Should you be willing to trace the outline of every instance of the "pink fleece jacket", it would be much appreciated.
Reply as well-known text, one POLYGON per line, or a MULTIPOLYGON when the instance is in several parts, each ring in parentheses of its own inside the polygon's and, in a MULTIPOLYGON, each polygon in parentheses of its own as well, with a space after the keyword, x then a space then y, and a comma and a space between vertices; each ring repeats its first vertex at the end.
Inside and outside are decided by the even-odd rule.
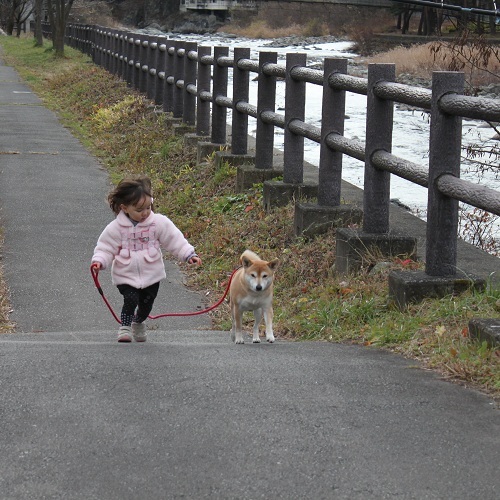
POLYGON ((161 248, 172 254, 181 261, 188 261, 195 253, 194 248, 185 238, 180 230, 164 215, 152 213, 145 221, 135 226, 122 210, 117 216, 104 230, 99 238, 91 262, 99 262, 102 270, 111 267, 112 280, 115 285, 127 284, 140 289, 150 286, 166 277, 161 248))

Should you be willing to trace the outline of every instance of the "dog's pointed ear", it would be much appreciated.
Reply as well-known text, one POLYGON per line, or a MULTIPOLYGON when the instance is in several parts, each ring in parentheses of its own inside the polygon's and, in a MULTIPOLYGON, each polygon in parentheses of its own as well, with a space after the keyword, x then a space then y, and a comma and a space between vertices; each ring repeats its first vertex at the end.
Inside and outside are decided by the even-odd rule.
POLYGON ((273 271, 279 264, 279 260, 276 258, 269 262, 268 261, 268 265, 273 271))
POLYGON ((241 259, 242 266, 246 268, 251 266, 253 262, 246 256, 242 256, 241 259))

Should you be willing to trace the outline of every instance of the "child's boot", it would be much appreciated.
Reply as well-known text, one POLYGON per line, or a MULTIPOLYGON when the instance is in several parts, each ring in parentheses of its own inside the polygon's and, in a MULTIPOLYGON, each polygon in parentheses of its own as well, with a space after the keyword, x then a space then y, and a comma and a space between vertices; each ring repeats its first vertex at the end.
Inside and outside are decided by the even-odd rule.
POLYGON ((118 331, 118 342, 130 342, 132 341, 131 328, 130 326, 120 326, 119 330, 118 331))
POLYGON ((144 342, 147 340, 146 325, 143 323, 132 322, 132 326, 131 328, 134 340, 137 342, 144 342))

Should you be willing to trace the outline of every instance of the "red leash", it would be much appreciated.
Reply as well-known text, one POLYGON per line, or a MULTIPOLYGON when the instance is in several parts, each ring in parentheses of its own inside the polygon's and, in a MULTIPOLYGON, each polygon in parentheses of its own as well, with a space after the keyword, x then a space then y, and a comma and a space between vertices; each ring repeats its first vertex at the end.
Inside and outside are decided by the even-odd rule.
MULTIPOLYGON (((192 316, 204 314, 218 307, 224 300, 228 294, 230 285, 232 280, 235 273, 239 268, 236 268, 232 273, 230 277, 225 291, 222 297, 218 302, 211 306, 203 310, 199 311, 192 312, 172 313, 166 313, 153 316, 148 316, 149 319, 156 319, 164 317, 173 317, 192 316)), ((120 320, 105 296, 99 281, 98 277, 99 269, 91 265, 90 269, 95 285, 99 293, 103 299, 106 305, 116 321, 121 324, 120 320)))

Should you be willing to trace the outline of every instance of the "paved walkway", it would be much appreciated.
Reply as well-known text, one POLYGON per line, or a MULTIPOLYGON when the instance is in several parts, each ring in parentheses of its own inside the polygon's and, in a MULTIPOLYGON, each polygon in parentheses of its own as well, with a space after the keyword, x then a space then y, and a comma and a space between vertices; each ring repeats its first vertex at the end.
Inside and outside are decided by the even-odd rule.
MULTIPOLYGON (((0 218, 5 231, 3 263, 18 327, 16 334, 0 335, 0 499, 163 499, 168 498, 265 499, 343 499, 422 498, 496 500, 500 495, 500 414, 487 397, 441 379, 390 353, 353 346, 306 342, 233 346, 227 332, 210 331, 207 317, 160 319, 146 344, 120 345, 115 340, 116 324, 106 311, 90 279, 88 265, 96 237, 112 216, 104 202, 109 185, 105 171, 26 87, 12 69, 0 63, 0 218)), ((201 297, 186 290, 176 266, 172 264, 158 304, 172 310, 189 310, 201 306, 201 297)), ((120 303, 104 276, 102 282, 111 300, 120 303)))

